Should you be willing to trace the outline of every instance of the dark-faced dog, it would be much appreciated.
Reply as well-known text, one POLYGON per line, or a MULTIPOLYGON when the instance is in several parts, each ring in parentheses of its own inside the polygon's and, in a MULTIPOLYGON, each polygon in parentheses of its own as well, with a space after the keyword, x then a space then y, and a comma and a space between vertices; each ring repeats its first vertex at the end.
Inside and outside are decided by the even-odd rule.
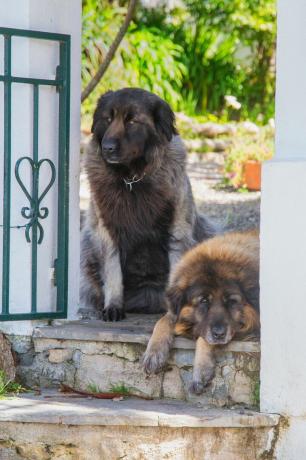
POLYGON ((196 393, 200 394, 213 377, 215 368, 214 355, 214 347, 229 343, 233 338, 245 338, 250 335, 255 336, 259 334, 259 240, 257 232, 247 232, 243 233, 233 233, 217 236, 198 245, 186 253, 178 264, 172 275, 167 293, 168 305, 168 313, 157 322, 143 359, 144 370, 148 373, 155 373, 161 370, 166 363, 174 335, 182 335, 196 340, 196 349, 192 384, 190 390, 196 393))
POLYGON ((164 311, 164 291, 170 270, 180 258, 183 253, 198 242, 213 235, 215 231, 213 227, 204 217, 197 214, 185 168, 185 149, 176 131, 174 114, 167 103, 155 95, 137 88, 127 88, 118 91, 106 93, 99 99, 93 120, 92 130, 93 134, 87 154, 86 169, 91 191, 91 201, 82 232, 81 265, 81 304, 102 313, 103 319, 114 321, 122 319, 125 311, 152 313, 164 311))

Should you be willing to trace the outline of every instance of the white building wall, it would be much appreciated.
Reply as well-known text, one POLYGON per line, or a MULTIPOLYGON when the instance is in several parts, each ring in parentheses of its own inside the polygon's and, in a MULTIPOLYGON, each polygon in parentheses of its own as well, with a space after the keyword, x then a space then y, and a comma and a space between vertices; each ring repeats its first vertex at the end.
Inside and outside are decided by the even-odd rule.
MULTIPOLYGON (((20 28, 68 34, 71 35, 71 82, 70 149, 69 266, 68 313, 70 319, 75 318, 78 307, 79 265, 79 151, 80 129, 80 102, 81 82, 80 71, 81 49, 81 0, 11 0, 7 2, 0 2, 0 26, 20 28)), ((55 42, 30 40, 23 38, 13 38, 13 51, 12 74, 45 78, 56 78, 54 73, 58 60, 58 46, 55 42)), ((55 290, 50 283, 42 289, 42 280, 50 279, 51 269, 56 251, 56 215, 57 188, 55 183, 42 204, 49 208, 50 213, 47 219, 40 221, 45 231, 44 244, 38 252, 38 311, 47 311, 55 307, 55 290)), ((11 230, 12 245, 11 258, 11 307, 13 312, 30 311, 30 281, 31 245, 25 242, 24 230, 11 230)), ((19 156, 32 155, 32 90, 24 85, 13 85, 13 118, 12 125, 19 126, 18 132, 12 132, 12 171, 19 156)), ((54 89, 40 86, 40 124, 39 155, 53 160, 57 164, 57 100, 54 96, 54 89)), ((12 207, 11 224, 25 222, 20 213, 22 207, 28 204, 26 198, 16 182, 12 179, 12 207)), ((2 322, 0 329, 8 332, 23 333, 30 333, 37 322, 29 321, 20 322, 2 322)), ((3 114, 1 110, 0 119, 0 154, 3 159, 3 114)), ((42 171, 41 181, 45 184, 49 176, 47 169, 42 171)), ((30 176, 24 167, 23 175, 30 188, 30 176)), ((0 66, 3 61, 3 41, 0 40, 0 66)), ((3 173, 0 161, 0 190, 2 190, 3 173)), ((3 85, 1 84, 0 100, 3 105, 3 85)), ((0 235, 2 251, 2 229, 0 235)), ((2 223, 2 209, 0 219, 2 223)))
POLYGON ((306 2, 302 0, 290 0, 290 6, 287 0, 278 0, 277 82, 276 101, 276 153, 274 159, 264 165, 261 218, 261 320, 262 330, 261 345, 262 349, 261 372, 261 410, 279 413, 285 416, 289 425, 285 424, 280 431, 276 457, 279 460, 304 460, 306 449, 306 347, 305 343, 306 305, 306 52, 306 2))

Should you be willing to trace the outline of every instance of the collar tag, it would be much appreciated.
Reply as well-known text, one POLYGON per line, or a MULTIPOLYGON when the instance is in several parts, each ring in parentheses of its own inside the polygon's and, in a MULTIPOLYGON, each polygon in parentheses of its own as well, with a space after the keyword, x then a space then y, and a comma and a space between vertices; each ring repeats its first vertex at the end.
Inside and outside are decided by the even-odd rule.
POLYGON ((125 184, 129 190, 131 192, 132 192, 133 184, 134 184, 141 181, 144 178, 145 174, 145 173, 139 178, 137 178, 137 175, 135 175, 131 178, 123 178, 123 180, 125 184))

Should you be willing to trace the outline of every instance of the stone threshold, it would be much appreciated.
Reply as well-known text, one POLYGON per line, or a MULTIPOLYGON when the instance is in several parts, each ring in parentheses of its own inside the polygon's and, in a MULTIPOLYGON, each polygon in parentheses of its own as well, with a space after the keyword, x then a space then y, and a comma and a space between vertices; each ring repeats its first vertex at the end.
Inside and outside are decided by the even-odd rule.
MULTIPOLYGON (((85 320, 75 321, 59 320, 53 321, 52 326, 45 326, 34 329, 33 336, 34 339, 45 339, 68 340, 84 341, 107 342, 134 343, 145 345, 147 344, 153 330, 155 324, 159 317, 158 315, 130 315, 123 321, 113 323, 105 322, 98 320, 85 320)), ((221 347, 224 351, 252 353, 260 353, 260 345, 258 341, 248 341, 232 341, 227 346, 221 347)), ((194 349, 195 345, 194 341, 180 337, 175 339, 173 346, 174 349, 194 349)))
POLYGON ((263 413, 242 409, 228 409, 206 408, 199 405, 179 401, 157 400, 145 401, 131 398, 120 401, 92 399, 62 395, 54 391, 46 391, 39 395, 27 394, 16 397, 0 400, 0 424, 9 422, 65 425, 74 426, 115 426, 191 428, 261 428, 278 426, 280 415, 263 413))

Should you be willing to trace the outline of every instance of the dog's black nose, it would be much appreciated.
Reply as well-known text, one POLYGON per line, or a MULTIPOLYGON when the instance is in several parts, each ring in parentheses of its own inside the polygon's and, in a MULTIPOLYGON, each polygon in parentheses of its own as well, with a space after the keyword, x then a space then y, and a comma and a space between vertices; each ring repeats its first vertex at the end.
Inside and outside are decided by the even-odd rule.
POLYGON ((217 340, 224 339, 226 334, 226 329, 223 325, 219 325, 217 326, 213 326, 212 328, 212 332, 213 338, 217 340))
POLYGON ((118 142, 114 139, 106 139, 108 140, 103 140, 101 145, 103 153, 110 155, 116 154, 118 150, 118 142))

